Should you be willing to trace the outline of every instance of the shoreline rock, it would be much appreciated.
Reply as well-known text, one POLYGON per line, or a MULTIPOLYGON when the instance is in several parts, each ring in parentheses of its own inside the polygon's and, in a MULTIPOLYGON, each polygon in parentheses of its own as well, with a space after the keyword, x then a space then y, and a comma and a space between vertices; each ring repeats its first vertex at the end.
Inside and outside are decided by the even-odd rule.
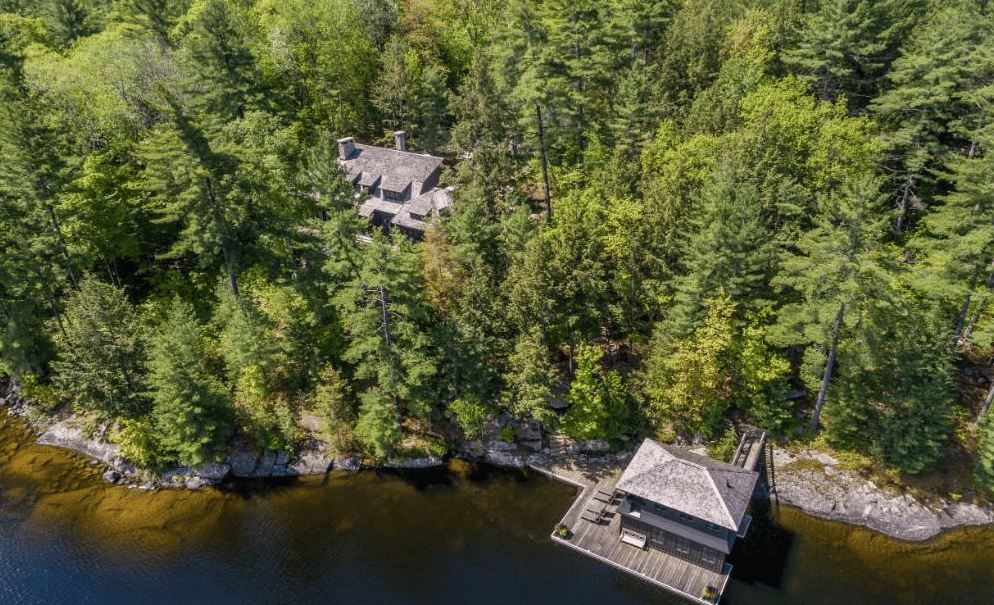
MULTIPOLYGON (((931 539, 946 531, 962 527, 994 524, 994 510, 988 505, 980 505, 969 502, 952 502, 945 500, 938 505, 923 502, 911 494, 893 488, 877 485, 854 472, 840 467, 839 462, 826 453, 808 450, 794 453, 776 448, 773 457, 776 496, 780 503, 796 508, 808 515, 842 523, 865 527, 895 539, 910 542, 918 542, 931 539)), ((764 492, 763 496, 769 499, 772 495, 764 492)))
MULTIPOLYGON (((756 497, 766 498, 777 497, 780 504, 791 506, 810 516, 868 528, 895 539, 912 542, 929 540, 946 531, 961 527, 994 524, 994 510, 991 506, 945 500, 938 504, 930 504, 897 489, 875 485, 855 472, 845 469, 831 455, 811 450, 796 452, 775 448, 773 453, 775 496, 758 487, 756 497)), ((312 439, 305 442, 294 458, 286 451, 257 453, 245 448, 235 449, 224 461, 171 469, 153 476, 124 458, 118 446, 85 436, 77 421, 71 417, 46 425, 33 422, 38 444, 65 448, 82 453, 105 465, 103 478, 109 482, 149 490, 164 487, 194 489, 216 485, 231 477, 253 479, 324 474, 332 470, 357 471, 363 468, 362 459, 356 456, 334 459, 326 452, 327 444, 312 439)), ((607 442, 582 442, 554 434, 543 449, 535 452, 535 445, 542 444, 533 427, 528 427, 525 445, 501 441, 493 434, 465 442, 455 458, 515 469, 557 460, 615 460, 621 465, 630 458, 632 452, 606 453, 607 442)), ((442 466, 446 462, 435 456, 425 458, 388 461, 380 466, 384 468, 421 469, 442 466)), ((26 417, 24 401, 9 395, 5 401, 9 415, 26 417)))

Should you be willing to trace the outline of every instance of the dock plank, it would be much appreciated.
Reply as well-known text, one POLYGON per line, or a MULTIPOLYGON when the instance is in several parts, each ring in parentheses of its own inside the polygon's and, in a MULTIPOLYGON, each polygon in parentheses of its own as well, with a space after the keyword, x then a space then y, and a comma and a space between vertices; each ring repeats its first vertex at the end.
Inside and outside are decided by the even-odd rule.
POLYGON ((571 462, 571 466, 532 466, 535 470, 579 487, 578 497, 560 521, 572 529, 568 538, 562 538, 553 532, 552 538, 567 547, 698 603, 709 604, 715 602, 701 599, 705 585, 717 588, 719 600, 724 591, 731 571, 731 566, 727 564, 721 573, 716 573, 655 549, 641 549, 620 542, 620 518, 613 505, 607 504, 607 512, 614 513, 599 524, 581 519, 580 515, 589 507, 600 506, 605 504, 593 497, 601 492, 612 492, 623 470, 620 464, 594 465, 582 467, 571 462))

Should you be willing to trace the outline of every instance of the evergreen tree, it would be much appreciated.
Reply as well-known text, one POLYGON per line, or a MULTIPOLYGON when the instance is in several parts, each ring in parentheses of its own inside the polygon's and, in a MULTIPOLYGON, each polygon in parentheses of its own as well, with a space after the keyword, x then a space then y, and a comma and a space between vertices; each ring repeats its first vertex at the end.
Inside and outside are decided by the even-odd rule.
POLYGON ((552 411, 549 404, 556 378, 549 364, 548 348, 544 343, 540 330, 533 328, 520 334, 514 345, 514 349, 508 359, 508 370, 505 376, 506 388, 502 397, 503 404, 517 417, 523 419, 532 418, 543 422, 551 418, 552 411))
POLYGON ((95 17, 83 1, 79 0, 48 0, 46 9, 44 13, 53 37, 58 42, 64 47, 68 47, 76 40, 93 34, 98 31, 95 17))
POLYGON ((391 401, 391 397, 375 386, 365 391, 360 395, 361 405, 356 430, 356 434, 367 446, 376 459, 382 460, 388 457, 402 437, 401 428, 395 404, 391 401))
POLYGON ((904 54, 896 60, 887 75, 888 89, 872 102, 871 108, 887 126, 883 136, 889 147, 894 176, 896 216, 893 230, 900 235, 944 187, 947 172, 958 156, 975 157, 981 132, 989 123, 987 107, 994 99, 990 84, 994 74, 994 53, 990 50, 994 32, 989 21, 968 3, 955 3, 937 9, 925 19, 907 44, 904 54))
POLYGON ((675 339, 658 326, 652 340, 646 366, 646 392, 657 427, 668 424, 679 430, 708 435, 714 431, 720 418, 730 405, 731 394, 729 359, 733 338, 731 320, 735 306, 725 295, 708 301, 708 312, 701 324, 688 339, 675 339))
POLYGON ((878 209, 880 201, 879 181, 869 176, 849 185, 843 195, 825 200, 815 229, 802 235, 797 244, 797 252, 784 258, 780 272, 773 283, 789 287, 798 297, 797 301, 784 306, 780 314, 777 331, 770 336, 778 345, 806 345, 802 377, 810 389, 817 392, 811 423, 812 428, 817 428, 836 360, 839 345, 850 335, 871 307, 888 306, 890 296, 886 287, 889 281, 886 263, 879 242, 882 232, 878 209))
POLYGON ((990 327, 978 322, 989 303, 994 285, 994 220, 994 200, 990 174, 994 159, 988 151, 994 139, 978 135, 980 153, 952 160, 950 178, 955 186, 924 219, 920 237, 916 242, 927 255, 918 274, 920 286, 937 299, 946 301, 957 313, 954 338, 958 345, 970 341, 983 345, 991 342, 990 327))
POLYGON ((363 379, 375 379, 378 395, 364 395, 363 402, 374 401, 377 410, 382 399, 387 398, 393 405, 398 416, 403 408, 415 415, 426 415, 432 408, 429 388, 436 370, 429 337, 423 326, 428 314, 421 295, 422 284, 418 281, 417 260, 410 244, 398 238, 392 240, 378 234, 363 250, 361 267, 354 279, 338 289, 333 299, 350 341, 344 355, 345 360, 356 365, 356 377, 363 379))
POLYGON ((96 413, 106 417, 126 416, 137 417, 148 411, 145 389, 145 363, 144 344, 140 336, 141 324, 139 316, 122 290, 89 277, 81 281, 80 290, 71 294, 66 301, 66 317, 65 334, 56 338, 60 357, 53 365, 56 385, 74 395, 77 409, 96 413))
POLYGON ((705 304, 704 298, 721 287, 733 301, 740 305, 740 312, 759 310, 771 304, 768 282, 775 272, 777 251, 770 239, 762 214, 761 200, 754 186, 737 182, 726 167, 717 171, 713 181, 703 191, 703 204, 693 229, 694 233, 688 244, 684 263, 688 272, 678 283, 669 325, 674 334, 685 338, 702 317, 705 304))
POLYGON ((224 0, 200 0, 188 14, 194 16, 189 31, 181 43, 187 58, 187 64, 194 75, 188 82, 188 88, 193 92, 195 103, 204 105, 204 114, 220 123, 244 116, 247 111, 256 107, 260 100, 258 86, 261 81, 250 46, 248 27, 249 23, 238 4, 224 0))
POLYGON ((153 405, 152 415, 160 446, 164 454, 187 466, 197 464, 211 457, 215 448, 227 437, 230 429, 230 415, 222 386, 205 368, 205 347, 193 308, 177 297, 171 304, 164 322, 151 337, 148 363, 149 371, 149 383, 153 405))
POLYGON ((990 415, 981 423, 980 432, 980 439, 978 445, 978 455, 974 475, 978 483, 985 487, 989 492, 994 492, 994 415, 990 415))
POLYGON ((567 398, 571 406, 563 418, 562 427, 566 434, 581 439, 614 438, 629 427, 630 413, 630 404, 620 376, 616 371, 603 372, 601 368, 602 353, 599 347, 584 343, 578 349, 577 369, 567 398))
POLYGON ((831 441, 851 447, 866 447, 875 457, 906 472, 914 474, 930 470, 942 454, 942 448, 953 427, 953 412, 957 405, 952 376, 954 351, 948 346, 950 328, 943 326, 934 310, 910 304, 897 309, 890 308, 872 313, 873 317, 863 328, 864 337, 841 349, 839 374, 828 395, 832 401, 825 413, 826 432, 831 441))
POLYGON ((826 0, 817 4, 817 9, 807 15, 800 28, 796 47, 784 55, 783 60, 806 81, 811 84, 819 99, 833 102, 846 95, 856 107, 862 107, 878 90, 878 85, 889 64, 897 55, 896 50, 914 21, 921 6, 912 1, 900 0, 826 0))

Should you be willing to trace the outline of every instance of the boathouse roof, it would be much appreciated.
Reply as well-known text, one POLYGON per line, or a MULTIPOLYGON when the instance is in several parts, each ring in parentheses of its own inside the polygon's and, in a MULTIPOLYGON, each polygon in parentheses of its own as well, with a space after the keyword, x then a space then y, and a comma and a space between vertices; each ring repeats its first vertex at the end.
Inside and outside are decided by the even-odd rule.
POLYGON ((712 459, 675 446, 663 445, 651 439, 645 439, 618 481, 617 488, 630 494, 732 530, 737 530, 744 516, 758 477, 758 473, 712 459))

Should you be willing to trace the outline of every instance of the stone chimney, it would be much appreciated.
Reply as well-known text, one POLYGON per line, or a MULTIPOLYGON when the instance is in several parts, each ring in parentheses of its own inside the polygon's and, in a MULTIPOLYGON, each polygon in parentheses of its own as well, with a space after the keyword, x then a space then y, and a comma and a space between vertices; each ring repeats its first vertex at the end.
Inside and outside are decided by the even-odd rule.
POLYGON ((340 160, 347 160, 353 152, 355 148, 354 139, 350 137, 338 139, 339 155, 340 160))
POLYGON ((394 131, 395 145, 396 149, 400 151, 407 151, 406 144, 406 134, 404 130, 394 131))

